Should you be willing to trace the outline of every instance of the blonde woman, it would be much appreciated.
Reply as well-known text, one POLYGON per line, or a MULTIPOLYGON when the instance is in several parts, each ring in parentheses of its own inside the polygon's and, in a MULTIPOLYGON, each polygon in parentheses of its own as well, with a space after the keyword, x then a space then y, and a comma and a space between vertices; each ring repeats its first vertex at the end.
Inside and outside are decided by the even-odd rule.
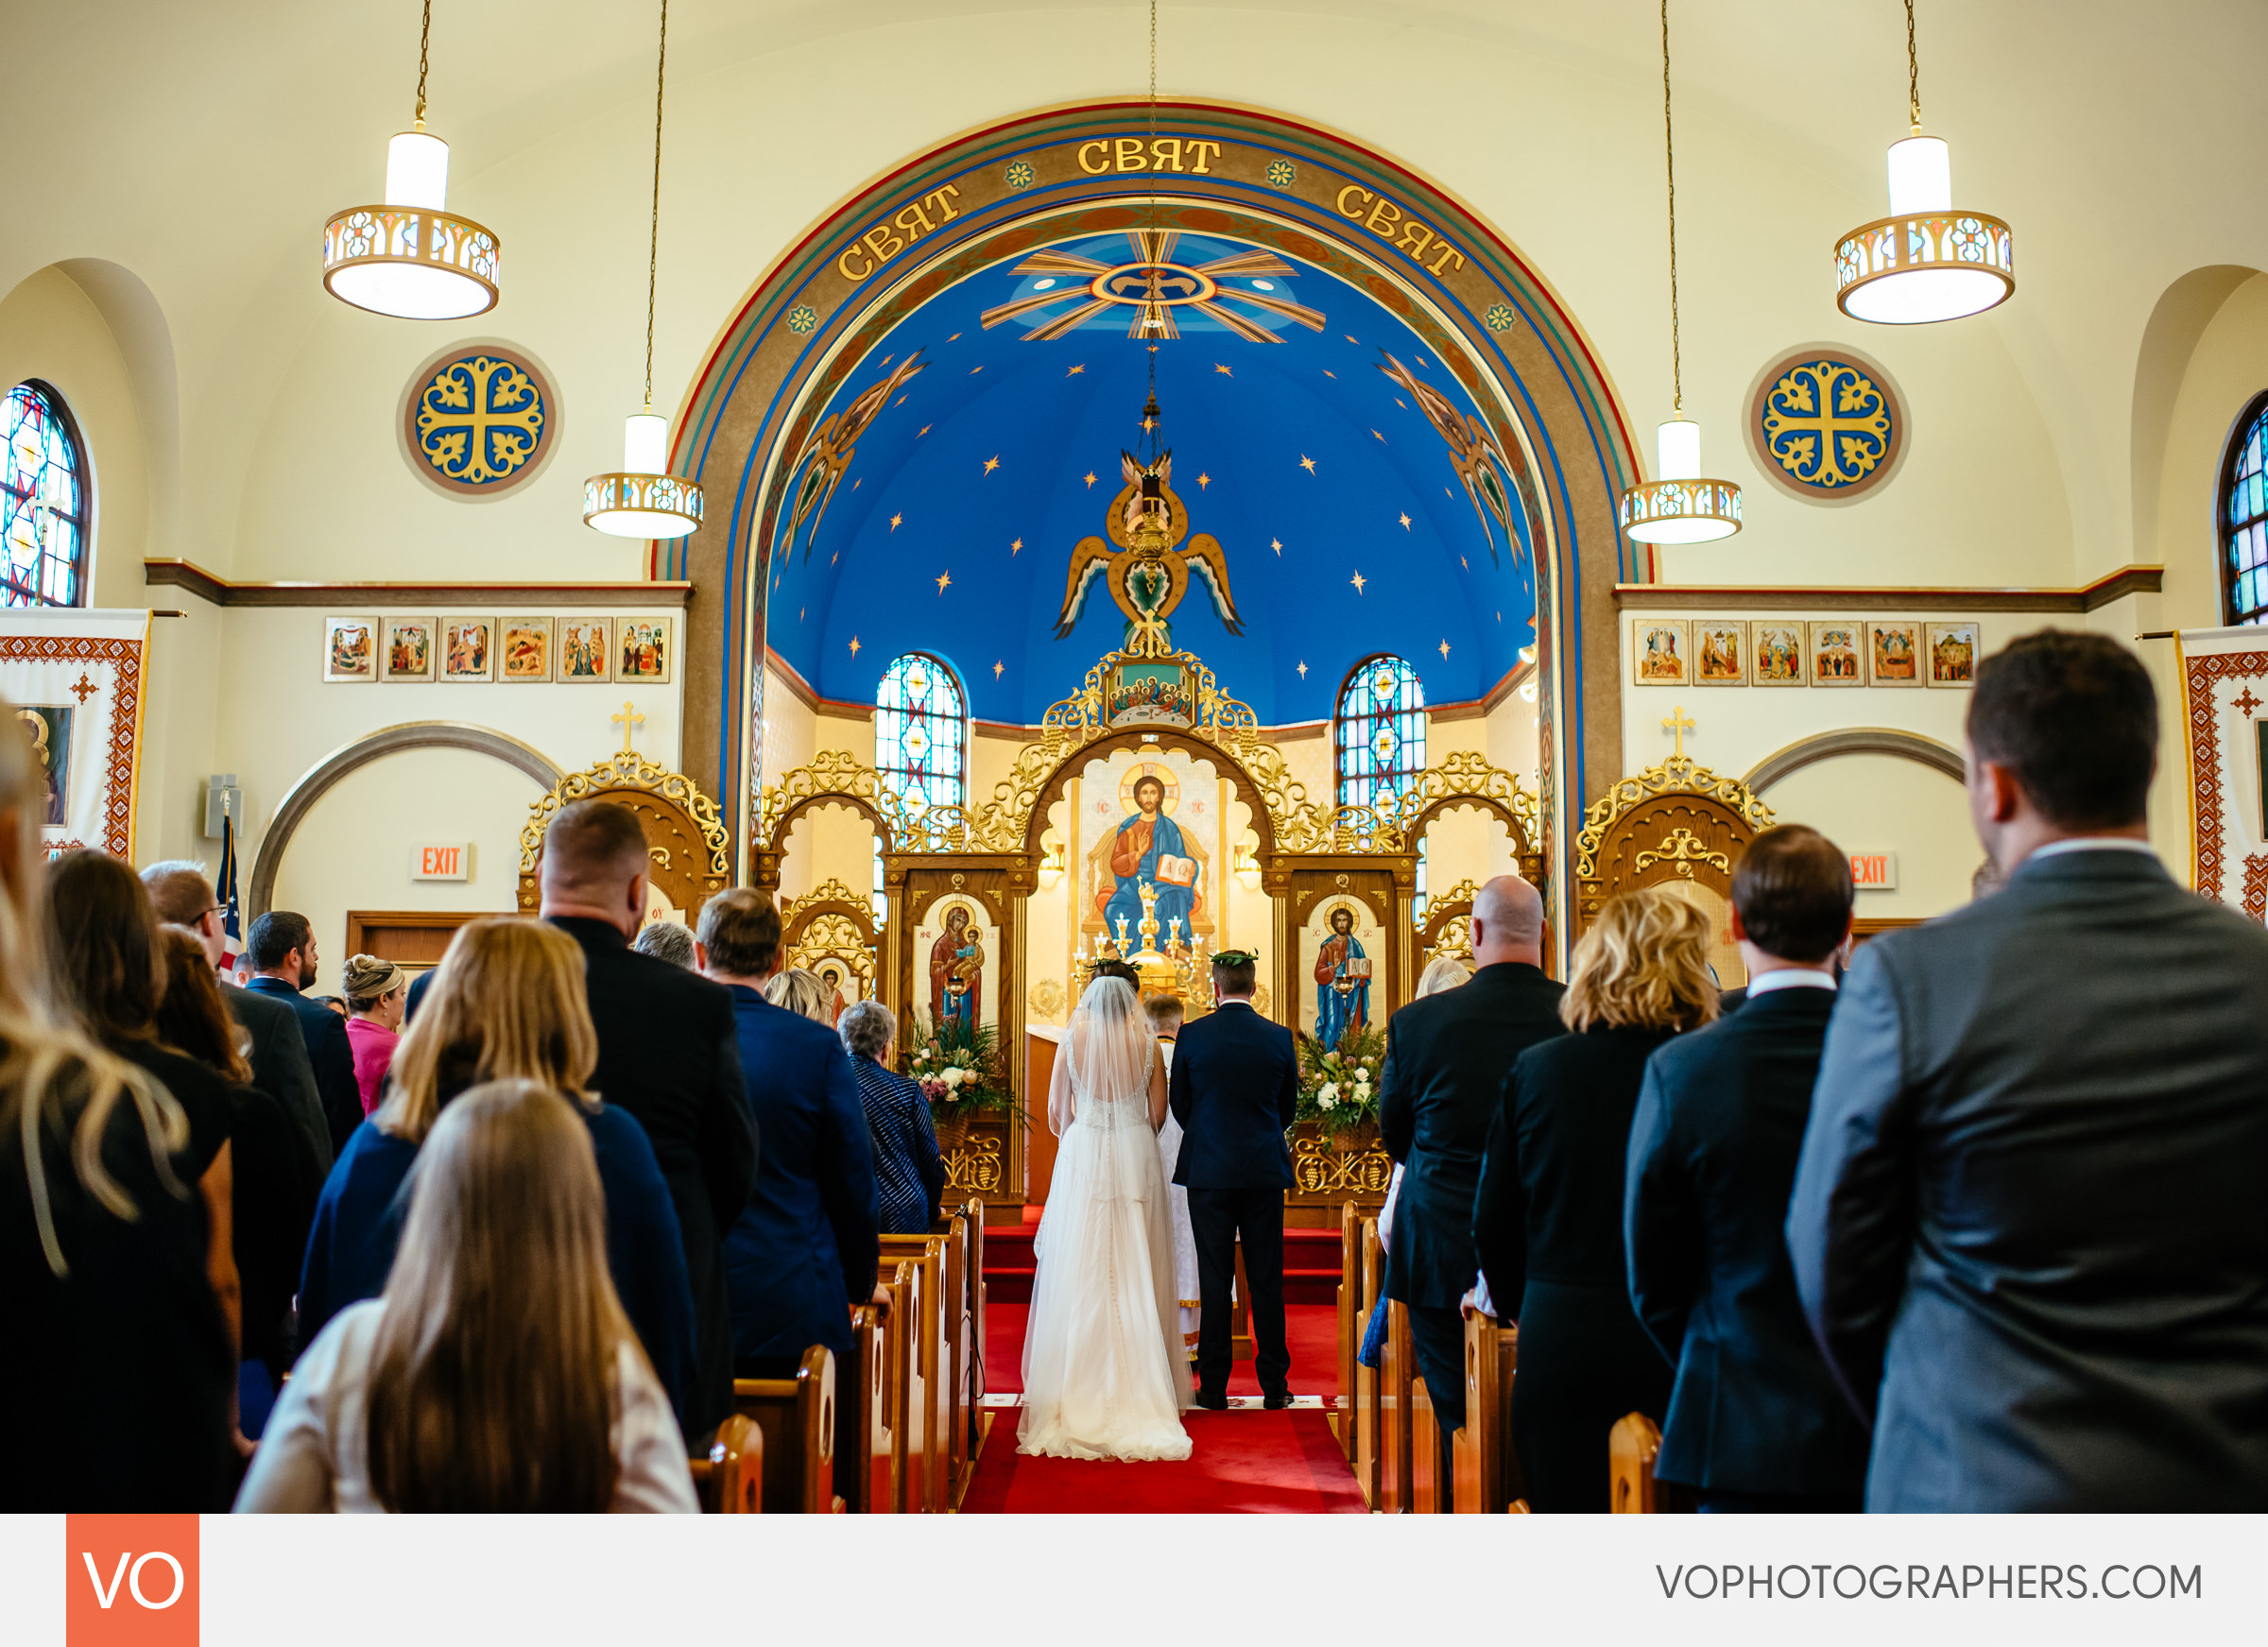
POLYGON ((797 967, 776 973, 764 987, 763 994, 767 1003, 831 1027, 834 1024, 837 1008, 832 991, 815 971, 797 967))
POLYGON ((1633 1410, 1661 1420, 1673 1373, 1629 1305, 1622 1215, 1628 1138, 1647 1060, 1665 1041, 1714 1020, 1718 995, 1707 965, 1710 925, 1700 910, 1663 888, 1648 888, 1607 900, 1576 947, 1559 1012, 1571 1033, 1531 1047, 1514 1063, 1503 1100, 1508 1125, 1483 1163, 1473 1230, 1491 1295, 1503 1315, 1518 1317, 1521 1369, 1514 1396, 1512 1424, 1534 1509, 1539 1512, 1607 1509, 1606 1437, 1613 1422, 1633 1410))
POLYGON ((15 714, 0 712, 0 1310, 10 1348, 0 1360, 0 1410, 16 1415, 0 1477, 0 1512, 198 1512, 226 1501, 235 1350, 207 1271, 207 1217, 189 1161, 186 1115, 160 1084, 53 1020, 39 1002, 44 951, 30 908, 43 873, 39 836, 47 797, 15 714))
POLYGON ((398 1046, 400 1031, 405 1016, 409 975, 394 963, 366 953, 351 956, 342 980, 349 1015, 346 1029, 364 1115, 371 1114, 383 1096, 386 1078, 398 1046))
POLYGON ((635 1120, 588 1089, 598 1050, 586 999, 582 951, 564 932, 532 920, 500 918, 472 921, 457 931, 396 1055, 386 1096, 340 1154, 318 1199, 300 1281, 300 1336, 306 1343, 337 1312, 384 1290, 403 1232, 400 1191, 436 1123, 454 1100, 478 1083, 527 1079, 570 1096, 587 1123, 605 1195, 607 1242, 615 1289, 654 1368, 680 1412, 694 1350, 692 1304, 678 1221, 649 1140, 635 1120))
POLYGON ((249 1512, 696 1512, 684 1446, 667 1398, 641 1349, 609 1276, 606 1202, 589 1129, 568 1100, 532 1080, 485 1083, 456 1097, 433 1124, 409 1179, 407 1220, 384 1295, 343 1311, 301 1356, 235 1503, 249 1512))

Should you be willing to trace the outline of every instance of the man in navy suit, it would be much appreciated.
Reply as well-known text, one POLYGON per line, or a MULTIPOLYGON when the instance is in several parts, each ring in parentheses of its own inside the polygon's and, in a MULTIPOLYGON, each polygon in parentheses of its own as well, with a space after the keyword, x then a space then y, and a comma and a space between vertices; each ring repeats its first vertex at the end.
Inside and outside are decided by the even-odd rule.
POLYGON ((279 1000, 294 1013, 313 1069, 335 1158, 363 1119, 361 1096, 344 1021, 321 1003, 301 993, 316 982, 318 964, 317 942, 307 918, 293 911, 269 911, 253 921, 246 946, 254 970, 247 991, 279 1000))
MULTIPOLYGON (((737 1377, 791 1378, 808 1347, 822 1343, 836 1356, 838 1385, 852 1376, 850 1309, 874 1297, 879 1256, 878 1190, 868 1133, 851 1064, 840 1039, 827 1024, 769 1002, 763 988, 784 966, 782 919, 769 895, 736 887, 713 897, 702 909, 695 947, 697 969, 728 989, 732 1001, 747 1099, 763 1143, 753 1192, 726 1237, 725 1259, 737 1377)), ((837 1472, 856 1468, 856 1435, 837 1433, 837 1472)), ((846 1425, 858 1415, 858 1402, 843 1398, 836 1411, 846 1425)))
POLYGON ((1197 1406, 1223 1410, 1231 1368, 1231 1298, 1237 1241, 1243 1238, 1256 1366, 1266 1408, 1279 1411, 1290 1403, 1283 1288, 1283 1194, 1294 1183, 1285 1132, 1294 1124, 1297 1100, 1297 1059, 1291 1032, 1262 1018, 1250 1004, 1256 983, 1256 957, 1234 951, 1218 952, 1211 963, 1216 1009, 1180 1029, 1172 1064, 1168 1106, 1184 1131, 1174 1181, 1186 1189, 1198 1265, 1200 1307, 1197 1406))
POLYGON ((1811 1338, 1782 1231, 1837 986, 1831 964, 1850 933, 1854 893, 1847 857, 1829 839, 1806 826, 1779 826, 1756 837, 1733 873, 1730 934, 1739 943, 1749 979, 1743 1011, 1666 1043, 1650 1057, 1631 1129, 1623 1217, 1631 1304, 1676 1373, 1655 1471, 1657 1479, 1696 1488, 1703 1511, 1856 1511, 1862 1509, 1869 1440, 1811 1338))

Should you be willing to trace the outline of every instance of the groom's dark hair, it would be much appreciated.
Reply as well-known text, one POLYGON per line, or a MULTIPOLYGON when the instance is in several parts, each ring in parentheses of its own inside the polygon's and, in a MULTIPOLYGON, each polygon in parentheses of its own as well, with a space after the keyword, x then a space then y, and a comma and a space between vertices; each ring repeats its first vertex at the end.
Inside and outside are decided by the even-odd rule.
POLYGON ((1234 959, 1216 957, 1211 968, 1217 994, 1228 996, 1248 996, 1254 993, 1257 980, 1257 969, 1255 959, 1248 955, 1241 955, 1234 959))

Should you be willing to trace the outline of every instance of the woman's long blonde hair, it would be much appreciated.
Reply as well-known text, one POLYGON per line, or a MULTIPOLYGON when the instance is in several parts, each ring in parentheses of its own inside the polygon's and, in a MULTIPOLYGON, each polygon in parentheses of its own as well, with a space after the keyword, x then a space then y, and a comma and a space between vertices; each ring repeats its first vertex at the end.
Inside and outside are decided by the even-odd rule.
POLYGON ((385 1132, 413 1143, 422 1143, 443 1107, 456 1093, 480 1083, 514 1079, 537 1082, 582 1103, 598 1056, 597 1036, 589 1012, 582 950, 557 928, 526 918, 494 918, 471 921, 456 932, 414 1021, 407 1027, 392 1066, 387 1094, 371 1118, 385 1132))
POLYGON ((1564 1023, 1578 1032, 1596 1027, 1687 1030, 1706 1025, 1717 1017, 1719 991, 1706 965, 1710 933, 1707 917, 1696 906, 1661 888, 1644 888, 1612 897, 1605 903, 1576 946, 1560 1011, 1564 1023))
POLYGON ((609 1275, 604 1196, 587 1124, 559 1093, 530 1080, 481 1084, 454 1100, 434 1124, 408 1175, 409 1209, 372 1345, 367 1383, 368 1463, 373 1495, 391 1512, 603 1512, 611 1505, 618 1468, 610 1435, 620 1407, 619 1357, 625 1344, 642 1355, 609 1275))
POLYGON ((58 1023, 40 999, 45 966, 32 902, 43 873, 39 830, 46 809, 45 788, 34 772, 29 741, 13 708, 0 703, 0 1157, 11 1150, 20 1156, 43 1254, 52 1274, 62 1278, 69 1268, 53 1218, 43 1136, 69 1137, 71 1163, 80 1187, 113 1216, 131 1222, 139 1210, 100 1160, 103 1140, 120 1100, 131 1098, 161 1186, 179 1196, 188 1193, 171 1169, 170 1157, 188 1143, 187 1118, 171 1095, 76 1030, 58 1023))

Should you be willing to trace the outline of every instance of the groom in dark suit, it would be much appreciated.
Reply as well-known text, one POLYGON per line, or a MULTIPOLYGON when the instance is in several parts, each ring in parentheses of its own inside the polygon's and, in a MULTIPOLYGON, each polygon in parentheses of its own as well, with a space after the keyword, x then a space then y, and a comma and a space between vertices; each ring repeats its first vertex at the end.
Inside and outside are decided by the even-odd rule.
POLYGON ((1252 1006, 1257 961, 1248 952, 1220 952, 1211 965, 1217 1009, 1180 1029, 1172 1064, 1168 1105, 1184 1132, 1174 1181, 1186 1189, 1198 1267, 1201 1308, 1195 1404, 1223 1410, 1231 1368, 1231 1298, 1236 1244, 1242 1234, 1255 1347, 1255 1368, 1268 1410, 1280 1410, 1290 1403, 1283 1288, 1283 1194, 1295 1182, 1284 1135, 1295 1120, 1297 1099, 1297 1062, 1291 1032, 1262 1018, 1252 1006))

